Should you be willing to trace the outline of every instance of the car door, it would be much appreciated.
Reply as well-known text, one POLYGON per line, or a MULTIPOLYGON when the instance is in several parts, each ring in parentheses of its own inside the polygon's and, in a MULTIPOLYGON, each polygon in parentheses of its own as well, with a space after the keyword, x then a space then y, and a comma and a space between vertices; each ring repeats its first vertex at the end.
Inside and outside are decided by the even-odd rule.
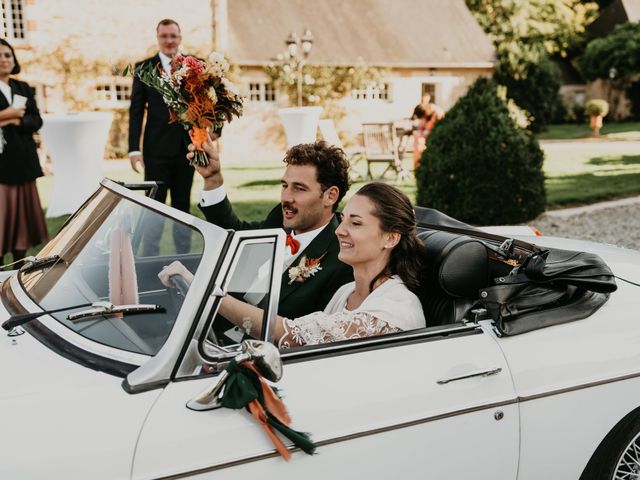
MULTIPOLYGON (((277 384, 293 419, 293 428, 310 433, 318 446, 317 455, 311 456, 296 452, 289 464, 278 457, 261 426, 244 410, 217 409, 198 412, 187 408, 186 403, 216 381, 216 377, 197 375, 198 368, 191 364, 181 370, 185 376, 167 385, 147 418, 138 443, 132 478, 202 478, 244 479, 258 474, 273 478, 346 478, 356 474, 371 478, 387 479, 399 474, 406 478, 487 479, 512 479, 516 477, 518 454, 518 409, 507 365, 493 339, 478 325, 471 323, 411 331, 393 335, 303 348, 282 353, 285 377, 277 384)), ((244 237, 235 239, 230 248, 229 260, 215 282, 229 287, 239 275, 253 285, 263 283, 257 288, 247 286, 257 301, 265 301, 267 315, 273 313, 273 299, 277 297, 280 275, 282 235, 266 236, 264 232, 244 232, 244 237), (258 254, 251 269, 239 260, 252 256, 246 249, 249 244, 272 256, 268 260, 258 254), (270 271, 270 284, 267 292, 260 272, 270 271)), ((206 335, 197 338, 206 358, 206 335)))

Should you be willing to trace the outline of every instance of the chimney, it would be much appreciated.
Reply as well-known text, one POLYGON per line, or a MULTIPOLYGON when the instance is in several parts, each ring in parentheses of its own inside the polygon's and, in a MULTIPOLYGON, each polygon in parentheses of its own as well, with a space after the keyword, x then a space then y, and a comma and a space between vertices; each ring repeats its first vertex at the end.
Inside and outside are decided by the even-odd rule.
POLYGON ((212 36, 213 50, 223 53, 228 53, 229 45, 228 20, 228 0, 211 0, 212 10, 212 36))

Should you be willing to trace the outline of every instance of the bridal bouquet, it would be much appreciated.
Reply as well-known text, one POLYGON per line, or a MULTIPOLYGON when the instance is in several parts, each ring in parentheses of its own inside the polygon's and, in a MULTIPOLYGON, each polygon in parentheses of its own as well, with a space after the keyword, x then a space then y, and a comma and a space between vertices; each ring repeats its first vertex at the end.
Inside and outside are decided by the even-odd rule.
MULTIPOLYGON (((206 62, 192 56, 176 56, 171 63, 171 74, 167 74, 161 67, 148 63, 136 67, 133 72, 143 83, 153 88, 161 94, 170 112, 170 122, 180 122, 189 132, 192 142, 196 148, 193 163, 205 167, 208 163, 208 159, 202 148, 202 144, 206 141, 208 132, 213 128, 220 128, 225 121, 230 122, 234 117, 241 117, 243 110, 243 101, 237 89, 224 75, 229 70, 229 65, 222 54, 213 51, 206 62)), ((123 74, 128 74, 128 67, 123 74)))

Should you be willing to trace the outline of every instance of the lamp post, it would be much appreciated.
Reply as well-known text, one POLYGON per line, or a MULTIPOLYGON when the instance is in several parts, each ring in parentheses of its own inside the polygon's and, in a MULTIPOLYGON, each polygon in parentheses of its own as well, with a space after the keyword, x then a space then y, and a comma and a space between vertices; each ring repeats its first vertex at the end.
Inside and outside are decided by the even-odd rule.
POLYGON ((278 110, 285 132, 289 148, 298 144, 315 142, 319 119, 323 109, 319 106, 303 106, 303 69, 307 59, 313 47, 314 39, 310 29, 304 29, 302 37, 293 32, 285 39, 286 51, 277 56, 281 69, 279 73, 288 85, 296 84, 297 90, 297 107, 282 108, 278 110))
POLYGON ((285 42, 287 50, 287 53, 293 64, 296 72, 297 90, 297 105, 298 107, 302 106, 302 90, 303 68, 310 53, 313 47, 314 38, 311 32, 308 28, 304 30, 302 37, 299 38, 295 32, 290 33, 285 42))

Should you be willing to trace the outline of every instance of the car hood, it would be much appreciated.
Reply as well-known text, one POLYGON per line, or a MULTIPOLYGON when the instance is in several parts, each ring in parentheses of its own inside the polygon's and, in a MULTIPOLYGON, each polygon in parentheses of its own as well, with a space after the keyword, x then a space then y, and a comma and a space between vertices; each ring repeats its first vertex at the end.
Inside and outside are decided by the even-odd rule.
MULTIPOLYGON (((8 332, 0 329, 0 377, 2 384, 0 391, 0 409, 3 403, 11 402, 15 399, 43 395, 49 396, 64 391, 66 395, 71 391, 78 389, 94 388, 109 384, 119 386, 122 379, 97 372, 75 363, 65 358, 42 344, 19 326, 18 331, 23 333, 16 336, 9 336, 8 332)), ((0 302, 0 322, 7 320, 9 314, 0 302)))
MULTIPOLYGON (((0 478, 90 478, 95 479, 128 478, 136 442, 144 419, 161 390, 146 392, 136 395, 127 394, 122 387, 122 378, 96 371, 67 359, 38 341, 27 332, 11 337, 4 330, 0 330, 0 414, 2 430, 0 437, 0 478), (37 462, 32 453, 37 451, 37 462)), ((10 316, 0 302, 0 323, 10 316)))

